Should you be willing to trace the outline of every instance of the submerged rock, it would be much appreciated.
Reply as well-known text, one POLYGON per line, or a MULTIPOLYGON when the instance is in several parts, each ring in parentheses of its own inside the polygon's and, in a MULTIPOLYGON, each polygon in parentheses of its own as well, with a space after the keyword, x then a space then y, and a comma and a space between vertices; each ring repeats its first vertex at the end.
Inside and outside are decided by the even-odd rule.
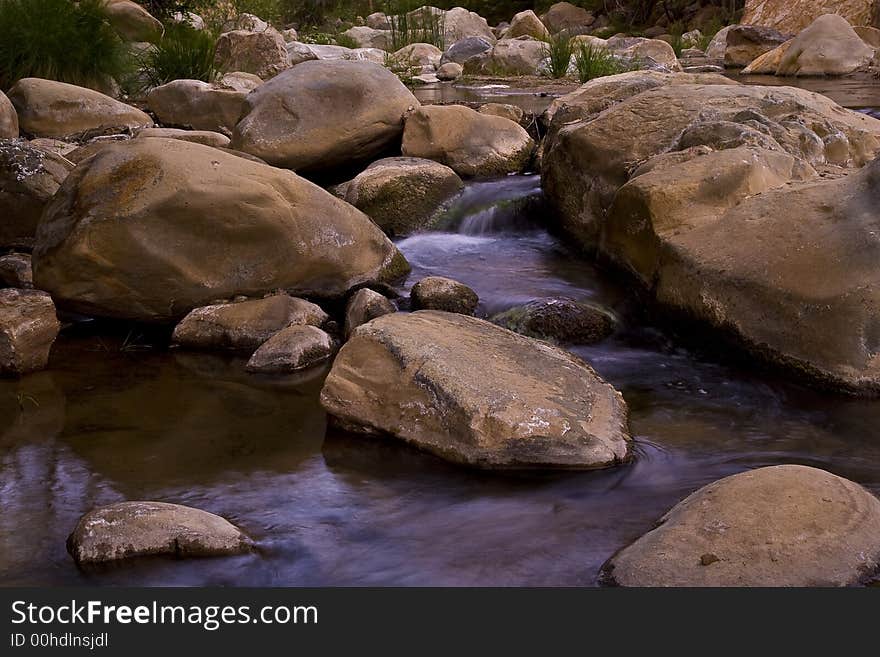
POLYGON ((363 213, 293 173, 253 162, 204 145, 168 139, 150 138, 107 146, 75 168, 47 207, 38 231, 33 261, 35 286, 49 291, 60 305, 88 315, 158 322, 174 321, 199 306, 241 295, 256 297, 280 289, 299 296, 342 297, 352 288, 372 282, 388 282, 409 271, 405 259, 383 233, 363 213))
POLYGON ((855 585, 875 574, 880 566, 880 500, 859 485, 818 469, 793 464, 761 468, 724 478, 698 490, 670 510, 655 528, 612 557, 603 568, 604 582, 624 586, 695 586, 822 587, 855 585))
POLYGON ((78 564, 94 564, 139 556, 168 555, 180 558, 218 556, 244 553, 252 550, 252 542, 244 533, 225 519, 205 511, 180 505, 148 501, 131 501, 118 503, 89 512, 82 517, 67 542, 68 551, 78 564))
POLYGON ((94 131, 101 132, 121 132, 135 128, 153 125, 153 121, 146 113, 94 90, 56 81, 36 78, 25 78, 18 81, 7 93, 17 112, 21 132, 34 136, 62 138, 94 131))
POLYGON ((615 317, 606 310, 593 304, 562 298, 536 299, 524 305, 510 309, 491 318, 492 322, 515 332, 535 338, 563 343, 588 344, 599 342, 607 337, 615 330, 615 317))
POLYGON ((346 307, 344 333, 346 340, 356 328, 380 316, 397 312, 396 306, 384 296, 368 288, 364 288, 359 290, 350 298, 346 307))
POLYGON ((247 364, 246 369, 251 372, 276 374, 294 372, 310 368, 322 363, 331 357, 336 347, 333 338, 321 329, 310 325, 288 326, 277 332, 255 351, 247 364))
POLYGON ((414 309, 436 310, 467 315, 473 315, 479 301, 478 295, 469 287, 458 281, 449 278, 437 276, 428 276, 417 282, 411 290, 411 301, 414 309))
POLYGON ((21 375, 45 368, 48 361, 50 349, 60 329, 53 302, 49 295, 41 291, 8 288, 0 290, 0 375, 21 375))
POLYGON ((359 327, 338 354, 321 394, 321 404, 347 428, 361 432, 388 434, 454 462, 482 468, 558 468, 579 469, 615 466, 631 458, 626 405, 619 393, 602 380, 584 361, 553 346, 521 336, 476 318, 434 311, 423 311, 410 314, 398 313, 381 317, 359 327))
POLYGON ((193 310, 174 329, 173 342, 185 347, 203 349, 231 349, 253 351, 279 331, 293 325, 305 325, 322 326, 330 317, 318 306, 308 301, 283 294, 279 294, 262 299, 207 306, 193 310))
POLYGON ((481 114, 464 106, 423 106, 407 117, 402 148, 404 155, 429 159, 445 164, 462 177, 488 177, 520 172, 530 163, 535 147, 534 141, 520 125, 502 117, 481 114))
POLYGON ((382 159, 372 164, 349 183, 346 189, 345 200, 367 214, 389 236, 402 236, 429 225, 449 201, 461 191, 463 184, 458 175, 449 167, 427 159, 401 157, 382 159))

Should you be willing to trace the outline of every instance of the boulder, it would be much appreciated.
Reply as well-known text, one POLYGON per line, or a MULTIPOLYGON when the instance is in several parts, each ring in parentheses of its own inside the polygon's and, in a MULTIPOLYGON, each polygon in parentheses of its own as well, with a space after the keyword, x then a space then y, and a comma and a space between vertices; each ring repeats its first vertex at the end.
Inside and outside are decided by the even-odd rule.
POLYGON ((525 10, 514 15, 508 28, 504 35, 505 39, 511 39, 522 36, 529 36, 541 40, 547 40, 550 34, 547 28, 532 10, 525 10))
POLYGON ((793 38, 780 46, 758 57, 740 72, 744 75, 760 74, 775 75, 780 66, 785 55, 793 40, 793 38))
POLYGON ((152 119, 142 111, 93 90, 65 83, 36 78, 25 78, 20 80, 9 90, 8 95, 17 112, 21 131, 32 136, 61 138, 75 136, 89 132, 120 132, 154 124, 152 119))
POLYGON ((701 138, 717 144, 725 140, 720 136, 736 124, 743 140, 725 144, 727 148, 755 140, 759 134, 766 145, 795 157, 791 171, 803 171, 824 161, 859 166, 871 159, 878 147, 878 120, 841 108, 825 96, 789 87, 767 87, 711 82, 722 77, 712 74, 695 76, 703 82, 698 84, 684 74, 665 76, 641 72, 597 80, 595 85, 585 85, 554 114, 544 146, 542 180, 547 199, 556 209, 563 228, 577 239, 582 247, 591 248, 597 244, 603 218, 618 189, 628 181, 637 164, 664 152, 682 150, 677 143, 687 127, 690 140, 683 148, 698 145, 701 138))
POLYGON ((498 41, 491 50, 470 58, 465 61, 463 65, 465 73, 471 75, 517 76, 531 76, 536 75, 546 57, 546 47, 544 43, 528 37, 523 37, 515 39, 503 39, 498 41))
POLYGON ((702 32, 698 29, 694 29, 684 33, 681 37, 681 45, 684 50, 698 48, 702 42, 703 38, 702 32))
POLYGON ((478 305, 479 299, 477 294, 469 287, 458 281, 449 278, 437 276, 429 276, 420 280, 413 286, 410 295, 413 309, 435 310, 466 315, 473 315, 478 305))
POLYGON ((559 343, 580 344, 593 344, 601 341, 613 333, 616 324, 614 316, 605 309, 587 302, 581 302, 566 298, 535 299, 527 304, 510 309, 491 318, 491 322, 520 334, 535 338, 559 343))
POLYGON ((310 44, 295 42, 290 42, 286 45, 288 53, 288 60, 291 66, 295 66, 306 61, 311 61, 319 59, 318 55, 310 44))
POLYGON ((186 348, 201 349, 232 349, 252 352, 279 331, 293 325, 308 325, 320 327, 329 319, 326 313, 316 304, 283 293, 256 300, 211 305, 192 310, 176 327, 173 334, 173 342, 186 348))
POLYGON ((463 68, 461 65, 454 62, 447 62, 439 67, 436 74, 439 81, 453 81, 461 77, 463 73, 463 68))
POLYGON ((717 61, 723 63, 725 53, 727 46, 727 35, 735 25, 729 25, 720 29, 711 40, 706 48, 705 54, 708 59, 717 61))
POLYGON ((217 83, 218 87, 237 91, 247 93, 254 90, 263 83, 263 79, 254 74, 240 71, 225 72, 217 83))
POLYGON ((412 68, 421 68, 428 69, 432 71, 438 67, 443 54, 441 50, 432 44, 422 43, 415 43, 406 46, 394 52, 389 58, 390 62, 399 66, 406 66, 412 68))
POLYGON ((614 555, 603 567, 603 582, 622 586, 799 587, 850 586, 864 582, 880 568, 880 500, 858 484, 818 469, 795 464, 760 468, 730 476, 703 487, 678 504, 661 518, 657 527, 614 555))
POLYGON ((137 138, 160 138, 177 139, 219 148, 225 148, 229 146, 231 141, 229 137, 220 133, 216 132, 200 130, 187 130, 171 128, 146 128, 141 130, 137 134, 137 138))
POLYGON ((366 17, 365 22, 366 26, 376 30, 391 30, 392 26, 389 18, 384 12, 374 12, 366 17))
POLYGON ((665 72, 681 72, 682 68, 672 47, 669 43, 658 39, 647 39, 639 37, 612 37, 606 41, 606 47, 616 56, 634 67, 661 70, 665 72))
POLYGON ((174 12, 171 17, 171 20, 175 23, 184 23, 196 30, 200 31, 206 29, 206 25, 203 17, 193 12, 174 12))
POLYGON ((311 325, 295 325, 283 329, 276 333, 257 349, 249 360, 246 366, 247 371, 256 373, 277 374, 294 372, 311 368, 324 362, 332 356, 336 348, 333 338, 321 329, 311 325))
POLYGON ((59 155, 64 158, 69 160, 68 155, 80 147, 76 142, 69 142, 62 140, 51 138, 36 138, 26 141, 29 146, 45 152, 51 155, 59 155))
POLYGON ((777 75, 809 76, 826 75, 844 75, 866 67, 870 63, 875 50, 864 42, 845 19, 835 14, 828 14, 818 18, 794 38, 786 47, 776 71, 777 75))
MULTIPOLYGON (((728 67, 745 67, 758 57, 780 46, 792 37, 771 28, 748 25, 736 25, 727 30, 723 48, 722 60, 724 65, 728 67)), ((711 46, 707 53, 721 51, 720 43, 714 51, 711 46)))
POLYGON ((393 73, 375 63, 343 61, 309 61, 298 65, 264 84, 247 97, 245 114, 236 127, 232 147, 254 155, 273 165, 306 172, 326 170, 367 160, 398 144, 403 130, 404 115, 420 103, 393 73))
POLYGON ((385 50, 381 50, 376 48, 358 48, 350 50, 343 59, 350 61, 365 61, 370 62, 384 66, 388 54, 385 50))
POLYGON ((295 28, 288 28, 281 31, 282 36, 287 43, 299 41, 299 34, 295 28))
POLYGON ((832 13, 842 15, 851 25, 866 26, 875 25, 878 18, 876 14, 876 2, 872 0, 746 0, 741 23, 772 28, 788 33, 797 33, 804 29, 820 16, 832 13))
POLYGON ((0 90, 0 139, 16 139, 19 135, 19 130, 18 117, 15 108, 12 103, 4 93, 0 90))
POLYGON ((62 156, 31 146, 28 142, 16 140, 1 140, 0 145, 0 228, 0 247, 32 247, 37 225, 44 208, 72 169, 74 165, 62 156))
POLYGON ((341 34, 357 44, 357 48, 374 48, 386 51, 391 50, 392 46, 392 36, 390 30, 376 29, 366 26, 354 26, 341 34))
POLYGON ((456 7, 443 13, 444 40, 446 45, 453 44, 463 39, 471 37, 480 37, 494 43, 496 38, 486 20, 478 14, 461 7, 456 7))
POLYGON ((406 120, 402 149, 404 155, 434 160, 450 167, 460 176, 471 177, 488 177, 520 172, 528 166, 531 160, 535 144, 526 131, 518 124, 500 117, 482 114, 463 106, 452 105, 448 106, 424 106, 409 115, 406 120))
POLYGON ((857 35, 870 47, 876 49, 880 48, 880 29, 868 26, 852 26, 857 35))
POLYGON ((31 255, 16 252, 0 256, 0 285, 7 287, 23 289, 33 289, 33 284, 31 261, 31 255))
POLYGON ((105 5, 108 20, 113 27, 127 42, 146 42, 157 43, 161 38, 164 32, 164 28, 161 22, 155 18, 145 9, 140 5, 129 0, 113 0, 105 5))
POLYGON ((7 288, 0 290, 0 375, 20 376, 46 367, 51 347, 60 329, 51 297, 44 292, 36 290, 7 288))
POLYGON ((492 116, 498 116, 507 119, 516 123, 521 124, 524 114, 523 110, 519 107, 515 105, 498 103, 487 103, 482 105, 478 109, 479 113, 492 116))
POLYGON ((152 89, 147 96, 147 106, 163 125, 187 127, 198 130, 206 130, 231 135, 245 108, 244 100, 248 92, 219 87, 197 80, 176 80, 152 89))
POLYGON ((573 35, 583 33, 595 23, 595 15, 591 12, 567 2, 560 2, 552 5, 541 18, 542 22, 553 35, 563 32, 573 35))
POLYGON ((441 66, 450 62, 462 65, 470 58, 481 54, 491 50, 494 42, 482 37, 469 37, 464 39, 457 41, 448 48, 443 54, 440 61, 441 66))
POLYGON ((521 336, 474 317, 435 311, 422 311, 410 314, 398 313, 382 316, 356 329, 336 358, 321 394, 321 404, 345 428, 359 432, 388 434, 451 461, 478 468, 554 468, 577 469, 606 467, 620 464, 631 459, 631 441, 628 433, 626 404, 618 393, 578 357, 545 343, 521 336))
POLYGON ((352 295, 347 304, 345 314, 344 335, 347 340, 356 328, 380 316, 397 312, 395 305, 384 296, 368 288, 362 288, 352 295))
POLYGON ((430 225, 447 203, 463 189, 463 182, 451 168, 427 159, 401 157, 382 159, 372 164, 348 184, 344 199, 367 215, 389 236, 399 237, 430 225))
POLYGON ((97 509, 82 516, 67 542, 68 551, 79 565, 96 564, 134 557, 165 555, 181 558, 229 555, 244 553, 253 549, 249 538, 227 520, 205 511, 180 505, 148 501, 128 501, 97 509))
POLYGON ((35 286, 50 292, 58 304, 84 314, 156 322, 174 321, 197 307, 241 295, 256 297, 278 289, 302 296, 337 297, 362 284, 391 281, 409 271, 405 259, 366 215, 295 174, 241 158, 214 148, 178 140, 152 138, 110 145, 76 167, 47 206, 38 230, 33 261, 35 286))
POLYGON ((247 13, 243 13, 231 20, 226 22, 223 26, 222 31, 225 32, 239 31, 262 32, 272 29, 268 23, 254 14, 247 13))
POLYGON ((221 34, 217 41, 215 49, 215 64, 221 71, 240 71, 254 74, 265 81, 290 67, 286 42, 279 32, 271 28, 260 32, 237 30, 221 34))

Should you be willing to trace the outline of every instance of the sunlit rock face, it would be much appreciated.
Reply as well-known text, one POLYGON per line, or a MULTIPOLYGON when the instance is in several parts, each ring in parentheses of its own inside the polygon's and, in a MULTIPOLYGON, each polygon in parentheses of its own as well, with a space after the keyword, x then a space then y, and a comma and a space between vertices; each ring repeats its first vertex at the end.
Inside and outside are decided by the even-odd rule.
POLYGON ((845 18, 852 26, 873 26, 878 17, 876 13, 876 3, 872 0, 746 0, 741 23, 748 25, 756 25, 774 28, 783 32, 796 33, 804 29, 817 18, 825 14, 837 14, 845 18))

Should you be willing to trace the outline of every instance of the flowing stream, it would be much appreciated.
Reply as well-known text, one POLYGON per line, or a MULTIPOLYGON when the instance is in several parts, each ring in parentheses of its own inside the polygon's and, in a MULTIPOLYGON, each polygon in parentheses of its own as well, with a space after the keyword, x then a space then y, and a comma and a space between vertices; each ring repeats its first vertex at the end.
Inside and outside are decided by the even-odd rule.
POLYGON ((800 463, 828 469, 880 493, 880 402, 825 394, 785 381, 760 367, 741 365, 718 348, 676 338, 675 327, 657 327, 637 297, 549 233, 536 175, 469 184, 439 229, 398 241, 414 269, 403 290, 426 274, 447 275, 471 285, 481 297, 480 314, 488 315, 542 296, 566 296, 601 303, 620 317, 618 332, 598 345, 571 347, 623 393, 629 405, 637 458, 631 465, 602 471, 555 473, 486 473, 459 468, 391 440, 330 433, 318 400, 323 371, 307 379, 265 378, 245 374, 242 359, 166 349, 138 332, 108 335, 83 327, 64 334, 55 345, 49 370, 17 380, 0 380, 0 585, 594 585, 600 565, 617 550, 647 530, 670 507, 696 488, 731 473, 771 464, 800 463), (259 552, 245 556, 195 560, 147 559, 87 572, 79 571, 65 551, 65 539, 83 512, 124 499, 160 500, 195 506, 230 518, 258 540, 259 552))

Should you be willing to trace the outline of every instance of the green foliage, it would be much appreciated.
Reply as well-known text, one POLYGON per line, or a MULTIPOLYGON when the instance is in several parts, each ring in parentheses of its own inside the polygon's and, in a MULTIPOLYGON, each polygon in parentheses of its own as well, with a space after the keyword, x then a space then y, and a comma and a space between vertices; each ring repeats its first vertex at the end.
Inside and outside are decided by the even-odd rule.
POLYGON ((418 74, 417 67, 413 66, 411 62, 403 60, 399 57, 394 57, 392 53, 385 53, 384 65, 393 73, 407 86, 412 86, 414 76, 418 74))
POLYGON ((166 26, 165 34, 158 44, 150 48, 139 58, 140 76, 144 86, 151 87, 159 86, 178 79, 193 79, 210 82, 216 78, 218 73, 214 63, 215 38, 209 31, 197 30, 184 23, 178 24, 172 23, 166 26))
POLYGON ((584 83, 596 78, 622 73, 636 69, 634 65, 621 61, 605 48, 595 46, 591 44, 579 42, 575 50, 575 63, 578 74, 579 80, 584 83))
POLYGON ((299 41, 306 44, 327 45, 334 45, 335 43, 334 36, 328 33, 322 32, 309 32, 299 34, 299 41))
POLYGON ((555 35, 551 36, 544 46, 544 56, 549 58, 548 72, 551 77, 557 79, 566 77, 572 56, 571 38, 565 33, 555 35))
POLYGON ((69 0, 0 0, 0 88, 7 89, 18 80, 25 77, 40 77, 85 86, 105 88, 111 80, 123 77, 130 69, 131 63, 127 48, 115 31, 109 24, 102 0, 80 0, 76 3, 69 0))
POLYGON ((434 45, 442 50, 446 48, 445 39, 445 23, 443 14, 426 9, 418 9, 423 5, 415 0, 388 0, 385 5, 385 12, 388 16, 391 26, 392 50, 397 50, 413 43, 426 43, 434 45))
POLYGON ((671 37, 670 44, 675 53, 676 57, 680 57, 683 49, 683 42, 682 37, 685 30, 684 24, 679 21, 675 21, 669 28, 669 33, 671 37))
POLYGON ((168 19, 178 12, 183 13, 194 10, 195 6, 194 0, 135 0, 140 4, 155 17, 163 21, 168 19))
POLYGON ((334 38, 336 45, 352 49, 360 47, 356 40, 352 37, 346 34, 340 33, 342 34, 337 34, 334 38))

